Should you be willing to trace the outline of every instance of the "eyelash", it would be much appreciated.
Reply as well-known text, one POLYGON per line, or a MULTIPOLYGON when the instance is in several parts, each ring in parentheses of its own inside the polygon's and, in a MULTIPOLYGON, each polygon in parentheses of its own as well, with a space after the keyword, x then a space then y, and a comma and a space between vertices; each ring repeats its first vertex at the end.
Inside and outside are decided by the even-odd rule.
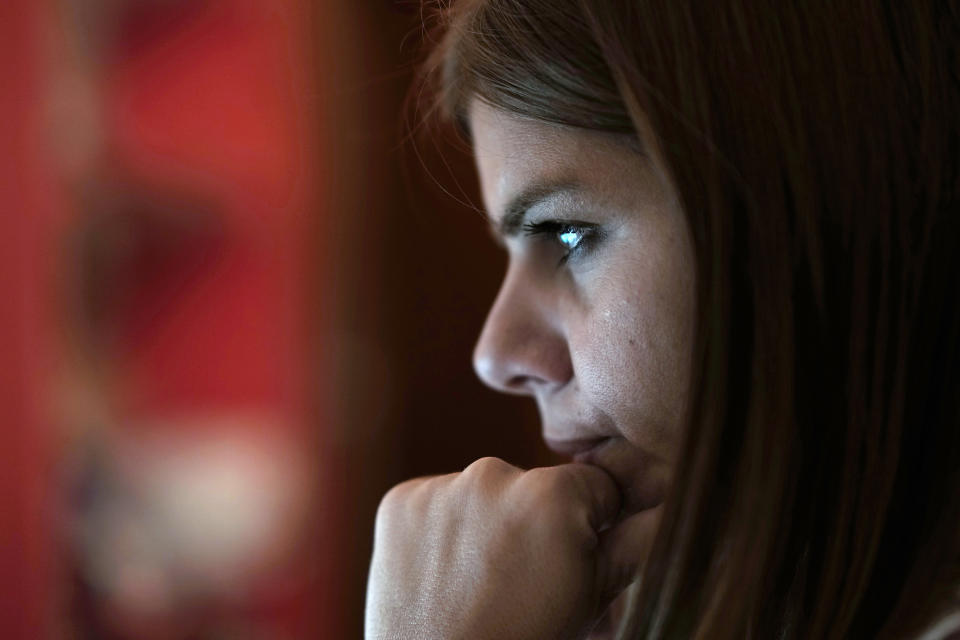
POLYGON ((586 249, 586 245, 596 236, 597 232, 595 225, 580 223, 575 223, 552 220, 547 220, 541 222, 524 224, 523 228, 525 236, 537 236, 546 235, 553 236, 553 240, 565 250, 558 266, 563 266, 571 257, 575 257, 586 249), (562 235, 572 233, 579 234, 579 239, 574 247, 568 248, 560 239, 562 235))

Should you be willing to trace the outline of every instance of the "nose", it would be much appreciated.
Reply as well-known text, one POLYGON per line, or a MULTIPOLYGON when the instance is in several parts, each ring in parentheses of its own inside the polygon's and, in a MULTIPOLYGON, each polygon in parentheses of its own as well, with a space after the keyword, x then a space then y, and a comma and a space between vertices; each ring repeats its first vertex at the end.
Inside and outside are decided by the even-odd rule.
POLYGON ((496 299, 488 315, 473 353, 473 366, 479 378, 487 385, 496 390, 514 394, 529 395, 562 387, 573 377, 573 369, 567 340, 564 334, 557 301, 546 286, 540 285, 516 263, 510 266, 496 299))

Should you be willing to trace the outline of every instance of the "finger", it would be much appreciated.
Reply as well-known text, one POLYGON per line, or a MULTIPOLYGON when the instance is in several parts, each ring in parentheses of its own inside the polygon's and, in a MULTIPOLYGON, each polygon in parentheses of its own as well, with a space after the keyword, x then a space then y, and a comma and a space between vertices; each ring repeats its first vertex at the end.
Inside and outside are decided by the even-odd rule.
POLYGON ((611 600, 632 582, 645 563, 650 551, 663 511, 663 504, 659 506, 631 515, 615 526, 601 533, 598 554, 598 592, 611 600))
POLYGON ((621 493, 616 483, 610 474, 601 468, 593 465, 578 463, 574 463, 561 466, 574 476, 588 510, 587 514, 589 523, 594 532, 598 532, 614 521, 621 509, 622 499, 621 493))

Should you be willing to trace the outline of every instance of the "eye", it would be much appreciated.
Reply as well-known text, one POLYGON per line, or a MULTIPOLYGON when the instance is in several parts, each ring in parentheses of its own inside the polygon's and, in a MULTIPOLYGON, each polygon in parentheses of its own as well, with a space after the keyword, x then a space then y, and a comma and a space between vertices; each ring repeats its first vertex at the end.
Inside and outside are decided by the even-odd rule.
POLYGON ((561 243, 568 251, 572 251, 577 248, 584 237, 584 233, 582 229, 574 227, 569 227, 558 234, 558 238, 561 243))
POLYGON ((590 239, 598 233, 595 225, 583 223, 551 220, 541 222, 524 224, 524 231, 526 236, 543 236, 552 238, 564 251, 559 264, 563 265, 572 257, 576 256, 585 250, 590 239))

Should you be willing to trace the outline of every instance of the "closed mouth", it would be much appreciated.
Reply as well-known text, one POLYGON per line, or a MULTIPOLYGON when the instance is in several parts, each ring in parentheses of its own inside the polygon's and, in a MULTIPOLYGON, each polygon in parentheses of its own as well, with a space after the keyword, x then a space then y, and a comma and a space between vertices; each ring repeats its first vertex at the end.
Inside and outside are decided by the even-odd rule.
POLYGON ((583 448, 573 455, 574 462, 594 465, 609 473, 620 489, 623 501, 619 519, 656 507, 663 501, 663 489, 648 472, 648 465, 644 456, 622 438, 602 438, 583 448))
POLYGON ((588 454, 593 450, 600 446, 610 439, 609 437, 595 437, 591 438, 586 438, 563 440, 544 438, 548 448, 558 454, 573 457, 575 461, 579 461, 578 458, 588 454))

